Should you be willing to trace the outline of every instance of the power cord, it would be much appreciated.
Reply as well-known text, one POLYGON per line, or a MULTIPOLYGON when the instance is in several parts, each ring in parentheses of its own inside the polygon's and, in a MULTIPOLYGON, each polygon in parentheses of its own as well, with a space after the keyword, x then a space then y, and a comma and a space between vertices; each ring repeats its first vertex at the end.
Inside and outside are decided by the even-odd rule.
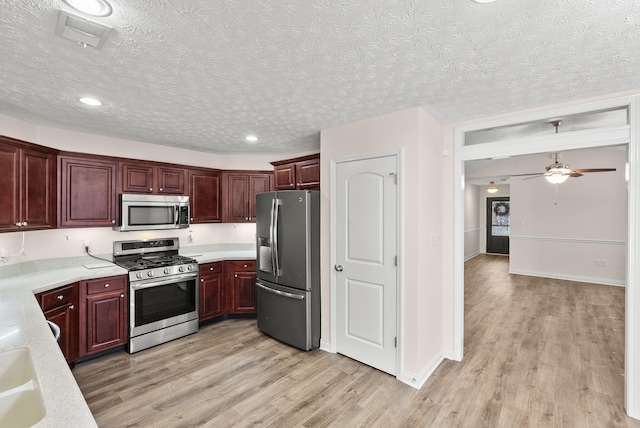
POLYGON ((89 252, 89 246, 85 244, 84 249, 86 254, 93 258, 111 263, 114 261, 98 257, 94 255, 89 252))

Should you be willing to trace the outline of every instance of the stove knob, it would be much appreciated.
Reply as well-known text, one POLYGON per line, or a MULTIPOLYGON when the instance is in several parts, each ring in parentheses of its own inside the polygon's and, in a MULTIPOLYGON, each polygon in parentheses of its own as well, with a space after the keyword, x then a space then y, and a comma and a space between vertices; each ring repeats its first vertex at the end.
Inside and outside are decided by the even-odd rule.
POLYGON ((164 274, 168 274, 166 275, 170 274, 170 270, 168 267, 163 270, 164 274))
POLYGON ((152 272, 151 270, 147 272, 147 276, 149 277, 153 277, 154 273, 153 275, 153 270, 152 272))
POLYGON ((141 279, 143 276, 141 272, 137 272, 136 275, 137 278, 141 279))
POLYGON ((189 271, 193 271, 194 269, 194 265, 188 265, 188 269, 189 271))
POLYGON ((185 268, 184 270, 184 266, 181 266, 178 268, 179 272, 184 272, 185 268))

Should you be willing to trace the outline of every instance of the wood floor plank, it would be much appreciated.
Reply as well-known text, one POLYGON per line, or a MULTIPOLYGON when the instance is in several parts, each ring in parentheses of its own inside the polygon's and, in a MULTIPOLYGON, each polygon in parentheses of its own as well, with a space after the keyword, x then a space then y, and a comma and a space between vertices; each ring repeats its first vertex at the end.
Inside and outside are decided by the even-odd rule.
POLYGON ((624 410, 624 288, 508 274, 508 257, 481 255, 465 263, 465 356, 462 362, 445 360, 418 391, 381 372, 342 356, 320 351, 302 352, 259 333, 253 320, 229 320, 203 327, 199 333, 131 355, 123 352, 79 365, 72 371, 100 427, 109 427, 400 427, 640 427, 640 421, 626 417, 624 410))

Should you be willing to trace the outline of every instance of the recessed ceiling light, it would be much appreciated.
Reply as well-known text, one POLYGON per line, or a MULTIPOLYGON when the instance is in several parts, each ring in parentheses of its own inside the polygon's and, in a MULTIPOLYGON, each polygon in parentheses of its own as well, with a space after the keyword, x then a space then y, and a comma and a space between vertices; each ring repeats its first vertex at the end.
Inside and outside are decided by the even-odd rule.
POLYGON ((472 0, 473 2, 482 4, 494 2, 496 0, 472 0))
POLYGON ((258 140, 257 136, 253 135, 249 135, 244 139, 248 142, 257 142, 258 140))
POLYGON ((79 99, 81 103, 91 106, 101 106, 102 104, 102 102, 94 98, 88 97, 84 97, 79 99))
POLYGON ((111 5, 105 0, 63 0, 67 5, 76 10, 85 14, 98 17, 103 17, 111 15, 112 9, 111 5))

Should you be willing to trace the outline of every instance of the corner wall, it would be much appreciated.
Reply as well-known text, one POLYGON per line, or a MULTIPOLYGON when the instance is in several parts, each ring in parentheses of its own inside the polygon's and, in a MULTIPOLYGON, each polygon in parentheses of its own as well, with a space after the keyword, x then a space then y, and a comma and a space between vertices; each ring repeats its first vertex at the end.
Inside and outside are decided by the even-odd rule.
POLYGON ((331 259, 330 203, 331 197, 330 162, 351 155, 397 150, 402 150, 402 166, 400 181, 402 185, 401 228, 402 308, 400 345, 402 349, 402 377, 418 388, 442 359, 443 340, 442 299, 442 214, 443 186, 442 137, 443 125, 418 107, 321 131, 322 240, 321 244, 322 266, 322 343, 331 343, 331 280, 333 273, 330 265, 331 259))

